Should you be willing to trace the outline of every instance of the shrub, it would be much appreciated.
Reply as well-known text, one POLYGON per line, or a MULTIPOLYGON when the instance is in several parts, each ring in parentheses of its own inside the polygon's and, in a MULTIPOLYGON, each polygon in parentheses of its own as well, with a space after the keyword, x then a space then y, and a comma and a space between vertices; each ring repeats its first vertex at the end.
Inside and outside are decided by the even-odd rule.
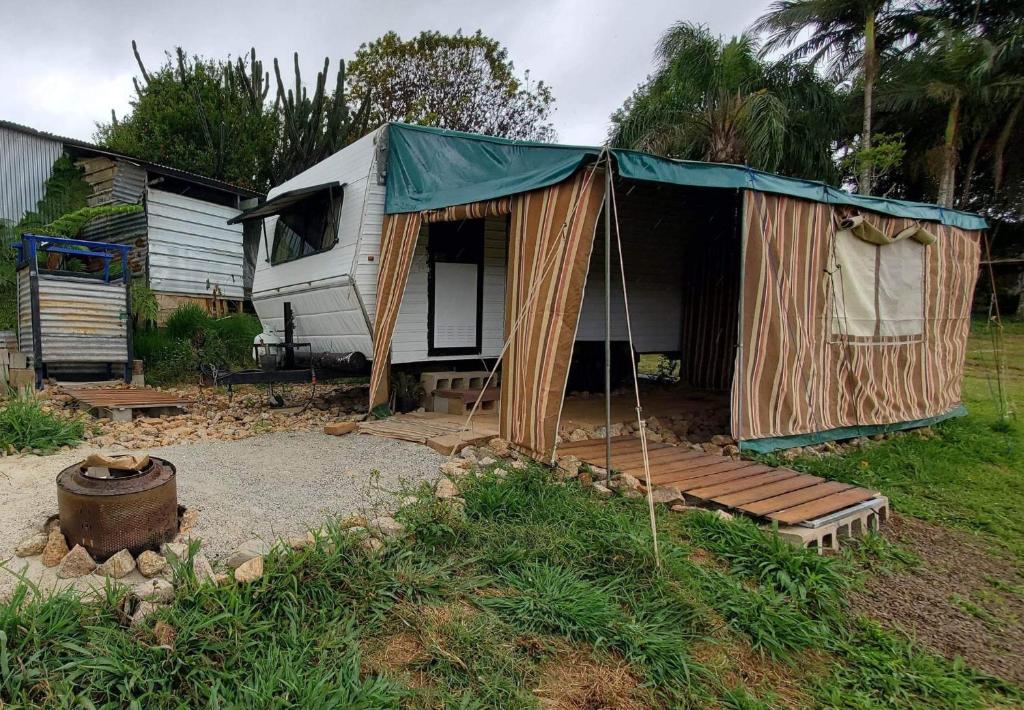
POLYGON ((210 326, 212 319, 205 309, 195 303, 186 303, 177 307, 168 318, 165 325, 168 335, 173 338, 191 341, 199 331, 210 326))
POLYGON ((78 418, 66 418, 44 410, 38 399, 32 394, 20 394, 9 401, 0 412, 0 447, 22 451, 35 450, 50 452, 64 445, 73 446, 81 441, 85 431, 84 422, 78 418))
POLYGON ((209 328, 218 336, 223 344, 225 360, 232 365, 252 364, 252 347, 254 338, 262 332, 262 325, 257 317, 249 314, 234 314, 212 321, 209 328))

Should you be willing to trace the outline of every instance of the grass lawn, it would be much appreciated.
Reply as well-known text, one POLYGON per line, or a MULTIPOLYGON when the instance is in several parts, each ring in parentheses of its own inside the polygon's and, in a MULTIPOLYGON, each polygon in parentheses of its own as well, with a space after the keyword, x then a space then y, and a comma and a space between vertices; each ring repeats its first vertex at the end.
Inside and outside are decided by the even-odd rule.
MULTIPOLYGON (((968 708, 1019 707, 1024 701, 1019 688, 927 650, 893 628, 865 618, 851 602, 875 577, 926 564, 877 535, 833 558, 790 547, 744 520, 725 521, 706 511, 659 515, 662 567, 655 566, 644 501, 598 498, 575 482, 558 484, 539 466, 499 477, 492 472, 463 482, 464 511, 437 501, 427 493, 399 513, 410 534, 374 554, 361 549, 358 536, 335 529, 308 551, 269 556, 264 577, 247 586, 198 587, 185 571, 177 600, 136 628, 123 625, 117 591, 89 605, 67 595, 35 600, 21 594, 0 607, 0 706, 193 707, 483 708, 712 707, 968 708)), ((1020 429, 998 424, 980 368, 984 342, 974 339, 965 398, 973 414, 939 426, 935 439, 911 435, 873 444, 844 457, 800 460, 799 466, 883 489, 901 512, 973 532, 1015 559, 1022 554, 1020 429)), ((1020 349, 1024 333, 1018 329, 1008 341, 1020 349)), ((1019 369, 1010 394, 1021 397, 1019 369)))

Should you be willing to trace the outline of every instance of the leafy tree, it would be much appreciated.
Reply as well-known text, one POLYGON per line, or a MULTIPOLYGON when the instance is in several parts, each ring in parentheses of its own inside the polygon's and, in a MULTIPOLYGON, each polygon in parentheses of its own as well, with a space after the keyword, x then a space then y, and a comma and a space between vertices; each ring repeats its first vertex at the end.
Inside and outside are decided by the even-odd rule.
POLYGON ((146 69, 134 40, 132 45, 142 78, 134 80, 136 94, 130 114, 120 120, 112 112, 111 123, 98 125, 97 141, 113 150, 154 162, 158 162, 259 190, 266 190, 271 184, 272 165, 279 129, 278 113, 266 102, 270 80, 253 50, 247 60, 223 61, 188 56, 179 46, 155 72, 146 69))
POLYGON ((762 169, 815 178, 834 179, 836 172, 831 149, 840 117, 840 103, 832 86, 816 75, 811 68, 790 62, 770 63, 758 58, 756 43, 747 35, 724 41, 701 26, 679 22, 663 36, 657 50, 658 69, 612 117, 613 125, 611 139, 613 145, 665 154, 676 158, 746 164, 762 169))
POLYGON ((390 121, 401 121, 518 139, 553 140, 556 134, 549 119, 554 100, 549 87, 543 82, 531 83, 528 71, 520 78, 501 43, 478 32, 465 36, 460 31, 452 35, 426 31, 409 40, 403 40, 396 32, 389 32, 371 43, 361 45, 348 67, 348 85, 351 95, 370 96, 369 123, 375 125, 390 121))
MULTIPOLYGON (((836 80, 845 80, 858 71, 863 95, 863 106, 859 148, 864 151, 871 151, 874 110, 874 91, 883 60, 897 52, 914 38, 916 9, 890 0, 775 0, 765 14, 754 23, 752 31, 768 36, 761 51, 768 53, 790 47, 786 59, 806 61, 813 66, 827 64, 831 76, 836 80)), ((872 163, 864 159, 858 181, 858 191, 864 194, 872 193, 872 163)))

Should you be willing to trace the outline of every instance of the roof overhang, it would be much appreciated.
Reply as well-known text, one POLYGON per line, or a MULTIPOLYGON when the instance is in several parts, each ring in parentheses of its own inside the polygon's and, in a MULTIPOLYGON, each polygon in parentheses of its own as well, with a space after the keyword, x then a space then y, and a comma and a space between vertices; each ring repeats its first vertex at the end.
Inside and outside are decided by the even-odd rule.
POLYGON ((262 204, 243 212, 239 215, 228 220, 228 224, 235 224, 257 219, 262 219, 276 215, 291 206, 309 197, 322 192, 336 190, 342 190, 346 184, 339 181, 326 183, 285 192, 278 195, 262 204))

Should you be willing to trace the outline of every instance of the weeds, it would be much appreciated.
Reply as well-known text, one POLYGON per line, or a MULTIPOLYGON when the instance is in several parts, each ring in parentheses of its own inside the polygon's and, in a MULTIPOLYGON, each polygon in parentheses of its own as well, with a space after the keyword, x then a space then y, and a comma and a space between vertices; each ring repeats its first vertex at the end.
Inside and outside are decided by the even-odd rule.
POLYGON ((31 393, 17 393, 0 410, 0 447, 7 451, 37 451, 49 453, 63 446, 73 446, 79 444, 85 433, 85 424, 81 419, 64 417, 46 410, 38 399, 31 393))

